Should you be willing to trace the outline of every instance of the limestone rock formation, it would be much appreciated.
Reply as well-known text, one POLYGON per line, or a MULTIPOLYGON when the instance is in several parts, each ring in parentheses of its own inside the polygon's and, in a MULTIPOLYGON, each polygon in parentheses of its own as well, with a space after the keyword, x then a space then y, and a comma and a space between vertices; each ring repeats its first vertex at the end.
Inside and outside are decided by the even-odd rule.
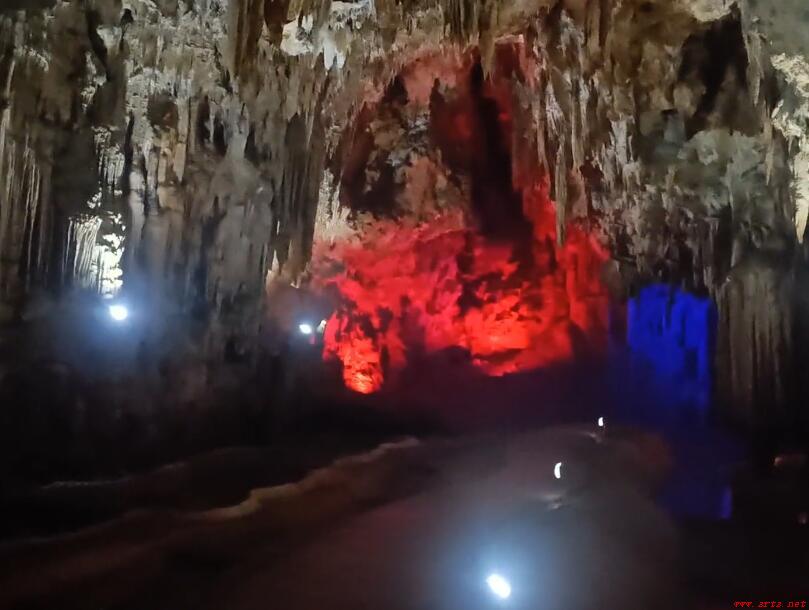
POLYGON ((799 0, 201 0, 43 0, 0 4, 0 320, 36 317, 38 295, 82 289, 110 295, 119 293, 176 315, 192 312, 199 323, 185 330, 201 353, 217 359, 228 342, 248 345, 260 336, 268 281, 305 282, 313 244, 363 238, 363 223, 380 208, 356 206, 359 195, 397 209, 398 217, 427 218, 435 210, 464 207, 470 188, 427 141, 424 129, 432 96, 457 90, 462 67, 473 55, 511 108, 512 138, 508 144, 514 192, 526 200, 543 188, 554 203, 557 239, 563 244, 571 221, 583 220, 600 233, 627 290, 650 278, 672 282, 712 295, 719 306, 718 389, 740 418, 751 422, 774 413, 783 424, 791 421, 798 385, 801 302, 799 275, 806 264, 804 243, 809 207, 809 16, 799 0), (396 78, 421 109, 381 116, 396 78), (498 53, 508 46, 513 66, 498 69, 498 53), (386 178, 396 188, 372 190, 386 178))

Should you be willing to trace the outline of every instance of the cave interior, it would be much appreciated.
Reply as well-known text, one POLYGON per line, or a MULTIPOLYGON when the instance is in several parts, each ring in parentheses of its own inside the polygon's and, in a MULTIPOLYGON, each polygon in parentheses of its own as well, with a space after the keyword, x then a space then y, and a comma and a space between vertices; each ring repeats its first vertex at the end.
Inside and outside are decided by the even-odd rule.
POLYGON ((281 595, 289 608, 623 608, 742 607, 806 607, 809 590, 809 386, 803 371, 809 337, 809 252, 805 245, 809 205, 809 14, 801 0, 8 0, 0 5, 0 608, 256 608, 281 595))

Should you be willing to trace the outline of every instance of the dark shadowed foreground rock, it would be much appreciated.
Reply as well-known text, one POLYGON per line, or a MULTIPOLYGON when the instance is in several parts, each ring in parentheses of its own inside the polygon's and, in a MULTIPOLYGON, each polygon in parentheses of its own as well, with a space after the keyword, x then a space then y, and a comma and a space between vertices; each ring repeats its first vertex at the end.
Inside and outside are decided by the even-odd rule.
POLYGON ((635 441, 596 442, 586 431, 561 429, 529 434, 421 444, 413 440, 385 446, 365 455, 343 459, 292 484, 252 491, 248 499, 234 506, 200 512, 170 511, 134 512, 108 524, 52 540, 5 545, 0 552, 0 607, 81 608, 96 605, 114 608, 136 608, 146 603, 153 608, 259 607, 270 598, 284 599, 286 608, 311 608, 318 602, 330 608, 349 608, 364 603, 393 608, 460 607, 471 602, 468 578, 476 578, 492 534, 526 526, 548 531, 548 546, 527 539, 518 551, 543 557, 553 548, 553 566, 548 565, 548 578, 559 578, 552 597, 562 604, 574 599, 586 604, 615 595, 617 600, 641 604, 656 592, 671 589, 677 545, 673 528, 649 500, 650 485, 665 472, 665 453, 657 458, 635 441), (553 476, 554 462, 564 460, 564 477, 558 481, 553 476), (596 575, 605 569, 612 579, 596 575))

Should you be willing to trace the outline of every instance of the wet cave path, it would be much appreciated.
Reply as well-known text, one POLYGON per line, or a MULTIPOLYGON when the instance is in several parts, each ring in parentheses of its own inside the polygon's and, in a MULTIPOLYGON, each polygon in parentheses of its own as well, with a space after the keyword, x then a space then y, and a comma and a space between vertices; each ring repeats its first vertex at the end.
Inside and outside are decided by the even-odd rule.
MULTIPOLYGON (((396 443, 328 465, 330 455, 352 453, 320 445, 319 459, 313 459, 317 439, 284 457, 283 452, 224 452, 140 477, 135 483, 89 493, 116 499, 118 516, 72 534, 0 544, 0 608, 265 608, 280 604, 285 608, 483 609, 497 607, 481 587, 490 535, 511 540, 520 562, 536 561, 538 590, 521 581, 525 596, 512 607, 579 608, 721 608, 746 597, 801 598, 809 565, 809 532, 794 521, 795 494, 779 495, 779 480, 754 478, 746 444, 715 423, 704 395, 687 384, 695 375, 677 376, 652 358, 639 356, 636 341, 633 350, 621 343, 610 347, 609 358, 498 378, 471 375, 460 366, 431 366, 413 376, 410 393, 370 397, 388 409, 409 408, 430 389, 424 408, 439 412, 452 433, 396 443), (594 444, 597 417, 606 417, 607 434, 594 444), (566 476, 556 482, 553 465, 562 460, 566 476)), ((78 492, 65 500, 80 510, 88 496, 78 492)))
POLYGON ((411 389, 394 397, 371 398, 372 403, 394 401, 399 410, 418 405, 428 412, 439 413, 449 428, 461 434, 477 434, 489 430, 497 430, 504 434, 556 425, 578 425, 594 427, 599 417, 605 417, 608 427, 629 427, 659 436, 666 443, 670 464, 670 474, 660 491, 659 502, 677 518, 727 519, 733 511, 732 485, 738 474, 751 468, 752 460, 748 443, 744 437, 719 423, 711 406, 682 389, 687 380, 662 374, 655 366, 622 345, 613 345, 608 359, 565 365, 498 378, 491 378, 468 371, 461 373, 451 367, 435 366, 416 374, 404 384, 411 389), (425 387, 430 394, 425 398, 425 387))
MULTIPOLYGON (((246 501, 220 509, 132 511, 105 524, 66 536, 0 545, 0 608, 223 608, 242 609, 283 607, 288 610, 322 608, 461 609, 498 607, 480 584, 490 569, 507 570, 515 585, 515 608, 721 608, 734 599, 766 594, 776 599, 800 595, 809 561, 806 531, 786 524, 717 519, 711 501, 715 475, 732 454, 709 443, 719 438, 706 433, 678 446, 675 438, 683 428, 667 414, 641 428, 616 421, 624 416, 611 412, 608 433, 599 438, 592 423, 535 426, 536 421, 512 420, 506 427, 448 437, 404 440, 336 462, 289 484, 254 491, 246 501), (693 476, 693 462, 715 460, 721 467, 703 466, 701 483, 676 483, 693 476), (671 449, 676 459, 689 458, 669 473, 671 449), (556 462, 563 462, 561 480, 554 476, 556 462), (663 482, 664 500, 651 492, 663 482), (666 441, 649 429, 666 430, 666 441), (691 502, 679 507, 684 492, 691 502)), ((625 406, 628 418, 650 416, 644 399, 625 406)), ((604 391, 595 380, 588 391, 604 391)), ((644 387, 632 388, 641 397, 644 387)))

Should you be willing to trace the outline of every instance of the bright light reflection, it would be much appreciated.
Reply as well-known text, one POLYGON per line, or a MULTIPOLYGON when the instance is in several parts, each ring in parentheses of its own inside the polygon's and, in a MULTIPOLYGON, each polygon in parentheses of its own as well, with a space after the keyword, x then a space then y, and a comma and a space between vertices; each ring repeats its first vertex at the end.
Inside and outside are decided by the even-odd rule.
POLYGON ((313 333, 313 329, 311 325, 307 323, 303 323, 299 324, 299 330, 302 334, 306 335, 310 335, 313 333))
POLYGON ((597 421, 597 423, 598 427, 603 428, 605 427, 605 422, 604 417, 599 417, 597 421))
POLYGON ((503 600, 508 599, 511 595, 512 589, 509 581, 499 574, 493 573, 487 577, 486 582, 493 594, 503 600))
POLYGON ((113 304, 115 305, 110 305, 108 309, 110 317, 117 322, 121 322, 126 320, 129 316, 129 312, 127 307, 123 305, 119 304, 113 304))
POLYGON ((327 324, 327 320, 321 320, 321 321, 317 328, 318 333, 322 334, 325 330, 327 324))
POLYGON ((561 479, 562 475, 561 471, 562 469, 562 462, 559 462, 555 464, 554 469, 554 477, 557 479, 561 479))

